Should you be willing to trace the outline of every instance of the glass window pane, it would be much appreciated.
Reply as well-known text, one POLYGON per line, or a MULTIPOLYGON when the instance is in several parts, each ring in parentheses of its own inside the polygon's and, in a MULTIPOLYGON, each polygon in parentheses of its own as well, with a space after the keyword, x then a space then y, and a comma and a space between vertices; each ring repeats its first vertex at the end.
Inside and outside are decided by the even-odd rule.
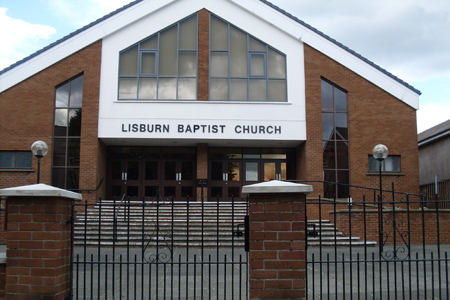
POLYGON ((55 122, 54 135, 57 136, 66 136, 67 132, 67 129, 68 109, 55 109, 55 122))
POLYGON ((176 180, 176 162, 170 161, 164 163, 164 180, 176 180))
POLYGON ((281 180, 285 180, 289 179, 287 177, 287 163, 281 163, 281 180))
POLYGON ((196 52, 180 52, 179 55, 178 76, 196 76, 197 74, 197 59, 196 52))
POLYGON ((248 98, 248 80, 246 79, 231 79, 230 82, 230 100, 242 101, 246 101, 248 98))
POLYGON ((213 50, 228 50, 228 25, 225 23, 214 17, 211 17, 211 23, 210 44, 211 42, 210 49, 213 50))
POLYGON ((146 161, 145 164, 145 180, 158 180, 158 161, 146 161))
POLYGON ((213 187, 215 186, 211 187, 211 197, 215 198, 216 197, 223 197, 222 187, 213 187))
POLYGON ((120 78, 119 81, 119 99, 137 99, 137 78, 120 78))
POLYGON ((53 166, 65 166, 66 164, 66 140, 65 138, 61 139, 62 138, 55 138, 53 144, 53 166))
POLYGON ((369 171, 379 171, 379 161, 377 161, 371 154, 369 157, 369 171))
POLYGON ((17 162, 16 167, 21 168, 31 168, 32 166, 32 153, 30 152, 18 152, 17 155, 17 162))
MULTIPOLYGON (((194 178, 194 163, 192 162, 182 162, 181 167, 181 179, 184 180, 193 180, 194 178)), ((192 197, 192 194, 191 195, 192 197)))
POLYGON ((384 171, 391 172, 399 172, 400 170, 400 156, 389 156, 385 159, 384 164, 384 171))
POLYGON ((247 42, 247 35, 241 31, 231 26, 230 33, 230 77, 247 77, 248 71, 248 65, 247 42))
POLYGON ((238 187, 228 187, 228 197, 240 197, 240 188, 238 187))
POLYGON ((349 169, 348 149, 348 142, 338 142, 336 143, 337 149, 337 153, 336 151, 337 158, 336 156, 337 164, 337 168, 340 169, 349 169))
POLYGON ((196 79, 194 78, 180 78, 178 81, 178 99, 185 100, 196 100, 197 96, 196 85, 196 79))
POLYGON ((251 54, 251 76, 264 76, 266 75, 265 70, 265 55, 263 54, 251 54))
POLYGON ((82 105, 83 84, 83 76, 80 76, 70 82, 70 107, 81 107, 82 105))
POLYGON ((266 101, 267 99, 267 90, 266 86, 267 82, 265 79, 251 79, 249 82, 250 86, 249 87, 249 100, 260 101, 266 101))
POLYGON ((228 181, 240 181, 240 163, 238 162, 228 162, 228 181))
POLYGON ((276 178, 276 174, 275 163, 264 163, 264 181, 268 181, 275 180, 276 178))
POLYGON ((53 168, 52 173, 52 186, 64 189, 65 187, 65 169, 53 168))
POLYGON ((194 16, 180 23, 180 30, 179 28, 180 33, 179 42, 179 48, 182 49, 197 49, 197 18, 198 17, 194 16))
POLYGON ((334 111, 333 98, 333 88, 330 84, 323 80, 321 82, 321 91, 322 107, 322 111, 334 111))
POLYGON ((158 99, 169 99, 173 100, 176 99, 176 78, 161 78, 159 79, 158 92, 158 99))
POLYGON ((156 99, 157 97, 157 79, 155 78, 140 78, 139 83, 139 99, 156 99))
POLYGON ((322 139, 325 140, 334 140, 334 114, 332 113, 322 113, 322 130, 323 134, 322 139))
POLYGON ((255 39, 250 37, 249 40, 249 47, 250 51, 260 51, 265 52, 266 50, 266 45, 263 44, 255 39))
POLYGON ((67 169, 66 188, 67 189, 79 189, 79 170, 78 168, 76 169, 67 169))
POLYGON ((210 82, 210 100, 228 100, 228 79, 211 79, 210 82))
POLYGON ((181 189, 181 197, 185 198, 186 197, 191 197, 191 200, 194 195, 193 192, 194 191, 192 186, 182 186, 181 189))
POLYGON ((283 102, 287 101, 287 91, 286 80, 269 80, 269 101, 278 101, 283 102))
POLYGON ((62 86, 57 88, 56 90, 55 101, 55 107, 68 107, 69 99, 69 89, 70 83, 67 83, 62 86))
POLYGON ((127 168, 127 179, 130 180, 139 180, 139 162, 137 161, 128 161, 127 168))
POLYGON ((210 58, 210 76, 215 77, 228 77, 228 54, 226 51, 225 53, 221 52, 212 52, 210 58))
POLYGON ((160 38, 159 64, 159 76, 176 76, 177 74, 177 26, 173 26, 173 27, 161 33, 160 38))
POLYGON ((173 186, 165 186, 164 189, 164 196, 165 198, 170 197, 175 197, 176 195, 176 188, 173 186))
POLYGON ((81 136, 81 123, 82 113, 81 109, 70 109, 69 112, 68 132, 69 137, 70 136, 81 136))
POLYGON ((13 168, 15 165, 15 153, 13 152, 0 152, 0 168, 13 168))
POLYGON ((223 163, 221 162, 211 162, 211 180, 223 180, 223 163))
POLYGON ((336 184, 331 184, 336 182, 336 176, 335 171, 324 171, 324 181, 330 182, 332 183, 324 183, 324 197, 327 198, 334 198, 336 194, 336 184))
POLYGON ((246 181, 258 181, 258 163, 256 162, 246 162, 246 181))
POLYGON ((111 176, 113 180, 121 180, 122 178, 122 161, 112 161, 111 166, 111 176))
POLYGON ((145 195, 143 196, 148 197, 156 197, 158 188, 160 187, 156 186, 145 186, 145 195))
POLYGON ((347 111, 347 94, 339 89, 335 88, 334 87, 335 97, 335 101, 336 111, 347 111))
POLYGON ((269 78, 286 78, 286 57, 275 51, 271 49, 269 49, 268 56, 268 74, 269 78))
POLYGON ((134 46, 134 47, 121 53, 120 56, 119 76, 137 76, 138 72, 138 46, 134 46))
POLYGON ((348 198, 349 194, 349 187, 347 186, 349 183, 349 172, 347 171, 339 171, 337 172, 338 180, 337 182, 341 184, 338 185, 338 198, 348 198), (345 184, 347 185, 342 185, 345 184))
POLYGON ((143 52, 142 54, 141 61, 142 59, 141 66, 141 73, 143 74, 152 75, 156 74, 156 53, 152 52, 143 52))
POLYGON ((334 169, 336 165, 335 150, 335 142, 326 142, 324 147, 323 156, 323 168, 326 169, 334 169))
POLYGON ((127 186, 127 196, 130 197, 138 197, 139 195, 139 190, 138 186, 127 186))
POLYGON ((78 138, 72 138, 68 139, 68 160, 67 162, 68 166, 80 166, 80 139, 78 138))
POLYGON ((336 113, 336 139, 341 140, 348 140, 348 130, 347 113, 336 113))
POLYGON ((141 50, 158 49, 158 35, 156 35, 145 41, 140 44, 140 48, 141 50))

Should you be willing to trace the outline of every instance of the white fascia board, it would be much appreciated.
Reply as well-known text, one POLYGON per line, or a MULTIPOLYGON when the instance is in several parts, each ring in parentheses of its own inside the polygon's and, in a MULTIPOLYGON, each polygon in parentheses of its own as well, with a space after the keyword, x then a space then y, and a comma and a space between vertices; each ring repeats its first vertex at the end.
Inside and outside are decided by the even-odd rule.
POLYGON ((258 0, 227 0, 256 15, 262 19, 283 31, 289 35, 304 42, 325 55, 331 58, 362 77, 371 82, 395 97, 417 110, 419 107, 419 94, 367 63, 363 60, 301 24, 258 0))
POLYGON ((22 63, 0 75, 0 93, 45 69, 63 59, 69 56, 91 44, 143 17, 151 13, 164 7, 177 0, 150 0, 138 3, 106 19, 91 27, 84 30, 62 42, 57 44, 49 49, 22 63))

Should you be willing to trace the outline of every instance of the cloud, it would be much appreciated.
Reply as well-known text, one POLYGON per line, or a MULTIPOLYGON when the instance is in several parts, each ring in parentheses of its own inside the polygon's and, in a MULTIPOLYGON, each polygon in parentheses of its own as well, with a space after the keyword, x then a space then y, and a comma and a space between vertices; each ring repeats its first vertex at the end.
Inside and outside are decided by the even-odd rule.
POLYGON ((0 32, 0 40, 2 41, 0 44, 0 71, 13 63, 23 58, 33 52, 43 47, 51 36, 56 33, 56 29, 49 26, 43 25, 31 24, 21 20, 10 18, 12 17, 7 16, 7 8, 0 7, 0 28, 4 28, 0 32), (7 30, 12 28, 15 30, 7 30))

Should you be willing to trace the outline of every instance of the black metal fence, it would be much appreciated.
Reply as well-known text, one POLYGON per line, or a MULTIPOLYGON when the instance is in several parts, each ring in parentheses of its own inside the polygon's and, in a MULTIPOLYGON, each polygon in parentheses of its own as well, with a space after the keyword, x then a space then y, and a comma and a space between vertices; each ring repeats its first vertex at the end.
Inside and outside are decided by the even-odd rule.
POLYGON ((332 199, 315 198, 307 200, 307 299, 449 299, 449 264, 448 253, 450 249, 450 211, 439 209, 449 204, 447 200, 437 200, 427 199, 422 195, 417 195, 384 190, 381 197, 379 190, 348 185, 349 190, 358 198, 332 199))
POLYGON ((154 200, 146 199, 139 201, 100 201, 96 204, 74 204, 73 240, 72 255, 72 299, 248 299, 248 253, 244 248, 245 237, 243 224, 248 211, 248 202, 237 202, 233 199, 229 202, 216 202, 164 201, 158 197, 154 200))

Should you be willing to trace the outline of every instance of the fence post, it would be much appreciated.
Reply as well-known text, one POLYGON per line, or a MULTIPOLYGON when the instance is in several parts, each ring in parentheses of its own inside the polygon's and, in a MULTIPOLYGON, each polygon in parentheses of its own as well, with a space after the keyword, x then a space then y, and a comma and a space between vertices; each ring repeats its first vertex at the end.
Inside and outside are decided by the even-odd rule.
POLYGON ((250 284, 250 299, 306 299, 306 194, 313 192, 312 186, 308 185, 277 181, 271 181, 242 187, 242 194, 249 194, 249 210, 250 230, 249 234, 250 250, 250 272, 249 276, 250 284))
POLYGON ((73 200, 81 200, 81 194, 71 192, 42 184, 4 189, 0 190, 0 196, 7 196, 8 214, 8 226, 7 239, 5 299, 64 299, 69 297, 70 289, 71 217, 71 206, 73 200))

